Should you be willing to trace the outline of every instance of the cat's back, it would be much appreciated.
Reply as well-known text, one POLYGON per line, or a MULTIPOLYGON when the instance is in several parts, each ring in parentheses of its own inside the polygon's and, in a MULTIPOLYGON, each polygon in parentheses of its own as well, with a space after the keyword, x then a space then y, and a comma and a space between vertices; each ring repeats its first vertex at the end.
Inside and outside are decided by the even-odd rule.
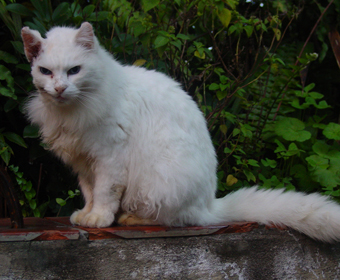
POLYGON ((196 143, 199 138, 199 145, 203 145, 206 150, 212 151, 210 137, 206 125, 206 121, 201 111, 194 100, 182 89, 180 84, 164 74, 153 70, 148 70, 144 68, 129 66, 124 66, 125 75, 131 81, 124 88, 129 104, 129 117, 131 117, 131 123, 134 124, 132 129, 138 136, 138 141, 148 133, 152 133, 153 137, 158 136, 160 140, 166 142, 170 139, 178 139, 176 141, 183 141, 188 144, 196 143))
POLYGON ((124 66, 125 73, 128 77, 128 80, 132 82, 131 85, 136 87, 140 90, 147 90, 149 91, 153 89, 157 89, 160 95, 167 89, 175 90, 179 89, 180 91, 184 93, 181 89, 180 84, 178 83, 170 77, 162 73, 155 70, 149 70, 143 67, 139 67, 127 65, 128 66, 124 66))
POLYGON ((143 103, 138 105, 145 106, 155 111, 160 111, 164 116, 168 112, 174 117, 179 114, 184 114, 182 113, 190 114, 192 119, 196 115, 200 116, 202 115, 196 104, 190 96, 182 89, 181 85, 170 77, 160 72, 153 70, 148 70, 142 67, 128 66, 124 66, 125 75, 130 82, 124 87, 127 94, 134 96, 131 98, 143 103))

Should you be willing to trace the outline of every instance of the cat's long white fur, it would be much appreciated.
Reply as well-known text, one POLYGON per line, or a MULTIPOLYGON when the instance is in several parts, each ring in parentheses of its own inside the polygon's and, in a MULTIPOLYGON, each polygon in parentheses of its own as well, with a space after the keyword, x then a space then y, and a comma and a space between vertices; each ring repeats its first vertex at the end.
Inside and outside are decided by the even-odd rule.
POLYGON ((216 183, 216 155, 209 135, 204 117, 193 100, 181 88, 179 84, 163 74, 137 67, 121 65, 99 45, 90 24, 84 22, 80 29, 57 27, 47 33, 47 38, 43 39, 38 32, 25 27, 22 31, 26 55, 32 66, 33 82, 39 91, 27 103, 28 116, 31 122, 40 125, 43 140, 65 163, 69 164, 78 175, 80 185, 86 201, 85 208, 72 214, 71 221, 84 226, 107 227, 113 222, 119 207, 140 217, 152 219, 161 224, 177 226, 190 225, 207 225, 233 221, 256 221, 260 223, 286 225, 317 239, 328 242, 340 239, 340 206, 320 194, 307 194, 274 190, 259 190, 255 187, 242 189, 220 199, 215 199, 216 183), (68 74, 70 68, 80 66, 80 73, 68 74), (52 75, 41 74, 40 67, 50 70, 52 75))

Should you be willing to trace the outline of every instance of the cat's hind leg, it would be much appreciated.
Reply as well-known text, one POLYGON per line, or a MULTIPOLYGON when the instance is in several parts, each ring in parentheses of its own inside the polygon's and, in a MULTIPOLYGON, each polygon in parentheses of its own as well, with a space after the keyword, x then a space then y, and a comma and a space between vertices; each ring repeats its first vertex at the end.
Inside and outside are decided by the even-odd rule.
POLYGON ((141 218, 136 215, 132 213, 122 213, 118 218, 117 223, 124 226, 128 226, 147 225, 159 225, 159 224, 156 220, 145 218, 141 218))

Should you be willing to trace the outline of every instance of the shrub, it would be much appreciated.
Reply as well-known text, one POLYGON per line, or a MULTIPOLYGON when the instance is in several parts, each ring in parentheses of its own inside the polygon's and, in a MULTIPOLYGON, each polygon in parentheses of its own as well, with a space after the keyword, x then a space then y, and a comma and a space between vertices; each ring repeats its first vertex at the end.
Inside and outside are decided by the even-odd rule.
POLYGON ((0 13, 3 28, 0 49, 0 154, 4 165, 14 165, 8 169, 18 178, 25 178, 24 186, 18 180, 18 188, 22 194, 25 215, 43 215, 46 210, 48 215, 67 215, 81 203, 75 191, 77 184, 75 178, 63 164, 46 152, 39 142, 37 128, 26 123, 22 113, 22 106, 27 94, 33 90, 30 74, 30 67, 23 55, 23 47, 20 37, 20 29, 24 25, 37 30, 43 35, 54 25, 65 25, 78 26, 84 21, 91 22, 102 45, 113 54, 119 61, 164 72, 180 82, 185 90, 195 99, 206 117, 220 163, 218 171, 218 196, 224 195, 237 188, 258 183, 265 188, 277 188, 296 189, 308 192, 317 191, 336 198, 340 197, 340 152, 339 148, 340 126, 337 122, 337 97, 331 94, 336 88, 338 69, 328 43, 327 26, 336 26, 340 4, 333 1, 324 7, 312 1, 305 1, 305 6, 299 1, 293 1, 179 0, 148 0, 136 1, 118 0, 65 2, 44 0, 33 0, 20 3, 1 0, 0 13), (26 192, 32 192, 28 200, 26 192), (312 40, 306 38, 310 33, 312 40))

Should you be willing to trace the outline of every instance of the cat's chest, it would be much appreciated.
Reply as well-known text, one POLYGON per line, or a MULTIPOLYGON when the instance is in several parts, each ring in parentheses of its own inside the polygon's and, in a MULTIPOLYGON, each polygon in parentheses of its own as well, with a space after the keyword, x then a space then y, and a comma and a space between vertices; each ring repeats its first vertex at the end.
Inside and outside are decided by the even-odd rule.
POLYGON ((63 158, 63 160, 68 161, 84 153, 84 149, 83 140, 85 134, 73 131, 61 126, 52 130, 47 128, 43 130, 43 138, 44 142, 48 145, 48 148, 54 152, 59 156, 63 158))
POLYGON ((47 144, 49 149, 55 153, 67 163, 71 163, 80 158, 86 158, 94 160, 98 157, 102 157, 104 153, 109 154, 113 152, 117 146, 126 142, 128 137, 122 126, 116 123, 105 123, 83 129, 74 130, 63 126, 54 127, 56 129, 50 129, 52 128, 44 125, 43 132, 43 141, 47 144))

